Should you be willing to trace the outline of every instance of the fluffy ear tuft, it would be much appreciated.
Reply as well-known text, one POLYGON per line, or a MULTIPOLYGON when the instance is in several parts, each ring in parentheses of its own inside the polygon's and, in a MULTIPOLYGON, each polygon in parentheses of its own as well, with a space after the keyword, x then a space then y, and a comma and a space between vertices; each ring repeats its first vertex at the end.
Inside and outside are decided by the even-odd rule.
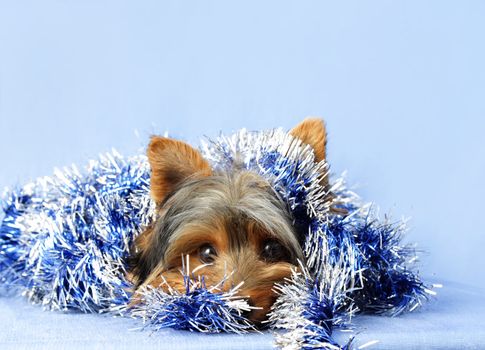
POLYGON ((316 163, 326 159, 326 141, 327 141, 325 125, 323 119, 310 117, 304 120, 294 128, 290 132, 291 135, 299 139, 304 143, 311 146, 314 150, 316 163))
POLYGON ((161 203, 166 197, 176 186, 189 177, 200 176, 210 176, 212 172, 209 164, 196 149, 183 142, 169 138, 154 136, 151 140, 147 150, 147 154, 151 170, 151 195, 157 204, 161 203))

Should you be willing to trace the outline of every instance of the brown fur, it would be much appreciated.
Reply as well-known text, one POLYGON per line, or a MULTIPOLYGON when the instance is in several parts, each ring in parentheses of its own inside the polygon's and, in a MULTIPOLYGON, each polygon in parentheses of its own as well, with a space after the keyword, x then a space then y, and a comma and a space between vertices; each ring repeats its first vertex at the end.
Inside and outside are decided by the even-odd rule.
POLYGON ((284 278, 290 277, 292 268, 296 262, 280 262, 274 263, 266 262, 259 257, 263 242, 271 236, 249 221, 246 227, 248 234, 246 244, 235 250, 230 249, 229 241, 231 233, 222 227, 214 228, 218 233, 209 232, 207 227, 193 227, 187 230, 183 234, 167 252, 167 268, 160 267, 156 269, 145 283, 157 288, 167 289, 172 288, 184 293, 186 287, 181 277, 182 259, 187 253, 189 270, 195 278, 203 277, 207 287, 216 285, 226 278, 226 282, 221 286, 220 291, 227 291, 232 287, 244 282, 238 294, 248 299, 249 304, 258 308, 246 316, 257 323, 265 318, 276 298, 273 288, 274 283, 283 281, 284 278), (203 243, 211 243, 219 253, 212 265, 206 266, 198 259, 197 248, 203 243))
POLYGON ((207 161, 203 158, 199 152, 187 144, 180 141, 163 137, 153 136, 148 147, 147 154, 151 169, 151 195, 157 204, 161 203, 166 196, 181 182, 186 178, 190 176, 209 176, 212 171, 207 161))
POLYGON ((326 159, 326 142, 327 144, 326 131, 325 126, 323 120, 318 118, 307 118, 290 131, 291 135, 299 139, 304 143, 312 147, 314 151, 315 155, 316 163, 326 159))

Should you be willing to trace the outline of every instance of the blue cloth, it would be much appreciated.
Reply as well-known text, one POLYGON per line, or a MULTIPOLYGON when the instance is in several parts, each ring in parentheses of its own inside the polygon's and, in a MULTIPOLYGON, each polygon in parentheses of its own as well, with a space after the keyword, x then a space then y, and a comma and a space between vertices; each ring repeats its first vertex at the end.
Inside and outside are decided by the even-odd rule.
MULTIPOLYGON (((485 289, 457 283, 444 282, 443 288, 437 290, 438 294, 420 309, 412 313, 404 314, 398 317, 368 316, 357 316, 354 323, 361 332, 357 336, 356 345, 361 345, 374 340, 380 341, 369 349, 485 349, 485 289)), ((336 339, 347 339, 348 335, 340 335, 336 339)))
MULTIPOLYGON (((1 297, 0 302, 0 349, 101 349, 187 349, 196 347, 202 349, 272 349, 273 336, 271 333, 238 335, 230 334, 213 334, 209 335, 168 329, 156 333, 134 329, 140 326, 139 322, 131 319, 117 318, 106 315, 48 312, 43 311, 41 307, 29 305, 23 298, 1 297)), ((418 311, 393 318, 380 316, 357 316, 354 320, 358 332, 356 345, 361 345, 374 340, 380 341, 369 349, 476 349, 485 347, 485 290, 467 285, 449 282, 442 289, 438 290, 439 295, 418 311)), ((339 333, 336 338, 343 341, 348 338, 349 334, 339 333)))

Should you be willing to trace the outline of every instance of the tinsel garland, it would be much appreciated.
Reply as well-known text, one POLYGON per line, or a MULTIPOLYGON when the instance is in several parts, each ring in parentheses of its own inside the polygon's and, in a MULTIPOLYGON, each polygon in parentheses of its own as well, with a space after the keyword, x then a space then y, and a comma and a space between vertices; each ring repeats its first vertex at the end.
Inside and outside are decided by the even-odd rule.
MULTIPOLYGON (((0 235, 0 283, 4 292, 21 292, 32 301, 53 309, 89 312, 109 312, 143 319, 147 325, 155 329, 167 327, 206 332, 232 332, 243 333, 255 329, 243 316, 250 306, 237 293, 238 286, 224 294, 215 286, 205 286, 204 281, 194 277, 188 266, 182 272, 186 282, 186 291, 181 293, 169 288, 166 292, 148 287, 141 292, 143 302, 130 303, 130 283, 126 277, 126 262, 133 239, 154 219, 154 206, 149 195, 149 168, 145 155, 126 159, 114 151, 93 162, 81 173, 76 167, 55 171, 53 176, 39 179, 18 189, 7 191, 2 200, 0 235)), ((325 162, 315 163, 312 149, 283 131, 251 132, 242 130, 234 135, 204 142, 201 147, 204 156, 215 169, 230 171, 242 158, 244 168, 258 173, 269 181, 291 212, 296 226, 308 229, 304 249, 306 260, 289 280, 274 287, 280 295, 269 316, 269 328, 284 330, 275 333, 276 344, 285 349, 313 348, 344 349, 352 347, 352 338, 347 344, 339 345, 331 338, 334 327, 349 327, 351 316, 361 312, 394 315, 417 308, 432 292, 409 266, 416 260, 415 251, 400 240, 405 228, 403 223, 380 219, 370 205, 362 204, 357 196, 346 188, 343 179, 332 180, 328 189, 320 185, 328 175, 328 166, 325 162)))

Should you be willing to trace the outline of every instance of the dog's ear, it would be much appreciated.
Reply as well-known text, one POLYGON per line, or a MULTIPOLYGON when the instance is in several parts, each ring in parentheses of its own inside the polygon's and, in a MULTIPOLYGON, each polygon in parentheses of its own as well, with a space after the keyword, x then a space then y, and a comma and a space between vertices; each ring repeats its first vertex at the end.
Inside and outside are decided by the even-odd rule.
POLYGON ((319 162, 326 159, 326 147, 327 137, 326 132, 325 125, 323 120, 319 118, 306 118, 289 132, 291 135, 299 139, 304 143, 311 146, 313 148, 316 162, 319 162))
POLYGON ((151 169, 151 195, 157 204, 161 203, 172 190, 180 183, 189 177, 206 176, 210 176, 212 172, 209 164, 196 149, 185 143, 180 141, 164 137, 153 136, 146 151, 151 169))

